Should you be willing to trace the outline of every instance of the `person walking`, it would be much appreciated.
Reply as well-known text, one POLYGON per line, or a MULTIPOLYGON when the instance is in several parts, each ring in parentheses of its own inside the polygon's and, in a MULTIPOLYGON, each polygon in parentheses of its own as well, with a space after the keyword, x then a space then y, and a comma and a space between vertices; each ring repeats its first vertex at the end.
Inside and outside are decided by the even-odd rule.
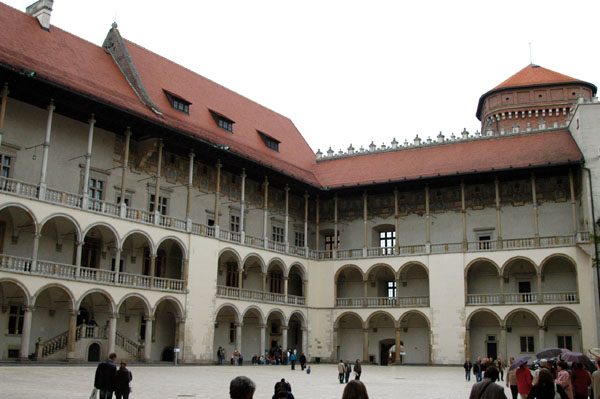
POLYGON ((557 371, 558 369, 556 380, 555 382, 563 387, 569 399, 574 399, 573 387, 572 385, 571 376, 568 370, 568 364, 564 361, 559 361, 557 365, 557 371))
POLYGON ((297 358, 297 356, 295 352, 293 352, 290 356, 289 361, 290 359, 291 366, 291 370, 295 370, 295 366, 297 358))
POLYGON ((300 363, 301 367, 301 369, 303 372, 306 366, 306 357, 303 352, 302 352, 299 358, 300 363))
POLYGON ((518 367, 516 371, 517 380, 518 392, 521 398, 522 399, 527 399, 529 393, 532 387, 532 378, 530 370, 528 368, 526 363, 518 367))
POLYGON ((217 350, 217 356, 218 364, 221 365, 223 364, 223 357, 222 348, 220 345, 217 350))
POLYGON ((482 358, 478 357, 475 364, 473 366, 473 374, 474 374, 476 378, 476 382, 481 382, 482 380, 482 366, 481 359, 482 358))
POLYGON ((115 353, 111 353, 106 360, 100 363, 97 367, 95 375, 94 387, 100 391, 99 399, 111 399, 116 386, 117 368, 115 364, 117 356, 115 353))
POLYGON ((540 368, 538 375, 538 381, 531 389, 528 395, 528 399, 554 399, 556 394, 560 395, 561 399, 568 399, 568 397, 562 386, 559 384, 555 384, 552 378, 552 374, 550 370, 546 368, 540 368))
POLYGON ((495 383, 498 379, 499 372, 494 365, 486 367, 486 371, 481 381, 473 385, 470 394, 469 399, 507 399, 504 393, 504 388, 500 385, 495 383))
POLYGON ((343 360, 340 360, 339 364, 338 365, 338 377, 340 384, 344 384, 345 366, 343 360))
POLYGON ((500 374, 500 381, 504 381, 504 371, 505 365, 503 361, 502 360, 501 356, 498 356, 494 363, 500 374))
POLYGON ((592 382, 589 372, 585 369, 581 363, 573 363, 572 377, 572 381, 574 390, 574 399, 587 399, 588 393, 588 388, 592 382))
POLYGON ((130 383, 132 380, 132 375, 131 371, 127 369, 127 363, 123 359, 120 363, 120 366, 117 372, 116 383, 116 399, 128 399, 131 391, 130 387, 130 383))
POLYGON ((356 362, 354 366, 355 380, 360 380, 360 378, 362 371, 361 363, 359 359, 356 359, 356 362))
POLYGON ((515 358, 511 357, 509 363, 509 370, 507 371, 506 386, 511 390, 512 398, 513 399, 517 399, 518 395, 518 383, 516 373, 516 369, 510 369, 510 366, 514 363, 514 359, 515 358))
POLYGON ((351 372, 351 365, 349 361, 350 360, 346 360, 345 367, 345 383, 348 383, 350 374, 351 372))
POLYGON ((466 381, 470 381, 470 378, 471 370, 473 366, 473 364, 471 363, 469 358, 468 357, 463 365, 463 366, 465 370, 465 377, 466 381))

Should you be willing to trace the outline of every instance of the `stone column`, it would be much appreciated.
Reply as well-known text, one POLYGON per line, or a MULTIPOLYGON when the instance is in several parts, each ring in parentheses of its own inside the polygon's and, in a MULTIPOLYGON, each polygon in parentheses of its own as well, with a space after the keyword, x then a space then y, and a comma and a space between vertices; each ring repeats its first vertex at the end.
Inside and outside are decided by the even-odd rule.
POLYGON ((497 176, 494 180, 495 186, 495 197, 496 207, 497 223, 498 235, 497 239, 498 245, 498 249, 502 249, 503 245, 501 218, 501 205, 500 201, 499 182, 497 176))
POLYGON ((467 217, 466 206, 465 189, 465 185, 463 180, 460 184, 461 192, 461 202, 462 224, 463 230, 462 239, 462 243, 463 251, 466 251, 468 249, 467 230, 467 217))
POLYGON ((319 222, 319 216, 320 218, 319 212, 320 204, 319 200, 319 196, 317 194, 316 201, 316 210, 315 229, 315 234, 316 238, 315 245, 315 250, 318 251, 319 249, 319 229, 320 231, 319 222))
POLYGON ((4 123, 6 110, 7 102, 7 97, 9 93, 8 87, 8 83, 6 81, 3 86, 2 91, 0 94, 1 98, 0 109, 0 135, 2 131, 3 132, 4 123))
POLYGON ((238 285, 239 291, 238 295, 241 296, 241 292, 243 287, 243 270, 242 268, 238 268, 238 285))
POLYGON ((285 350, 288 348, 288 326, 283 326, 281 327, 282 333, 282 349, 285 350))
POLYGON ((78 311, 69 311, 69 326, 67 338, 67 352, 66 356, 67 360, 72 360, 75 358, 76 342, 76 324, 78 311))
POLYGON ((217 172, 216 183, 215 197, 214 212, 215 238, 220 238, 218 233, 220 229, 219 215, 220 199, 220 189, 221 171, 222 165, 219 159, 216 165, 217 172))
POLYGON ((145 316, 146 326, 145 330, 144 351, 144 362, 152 362, 151 355, 151 351, 153 331, 153 326, 152 326, 154 318, 152 317, 145 316))
POLYGON ((268 248, 269 235, 268 234, 268 187, 269 183, 268 181, 268 177, 265 176, 265 180, 263 185, 264 189, 264 206, 263 204, 264 212, 263 228, 264 246, 266 248, 268 248))
POLYGON ((32 316, 33 308, 29 306, 24 306, 23 309, 24 313, 23 320, 23 324, 21 338, 21 344, 19 357, 24 360, 28 359, 29 351, 29 344, 31 333, 32 316))
POLYGON ((161 215, 159 210, 160 200, 160 182, 161 178, 162 158, 162 152, 164 145, 162 139, 159 139, 158 144, 158 151, 157 172, 155 178, 155 193, 154 210, 155 218, 154 222, 158 225, 160 222, 161 215))
POLYGON ((241 182, 241 188, 240 211, 240 223, 241 243, 244 244, 245 242, 245 182, 247 176, 244 169, 242 169, 241 182))
POLYGON ((338 200, 337 193, 334 197, 334 227, 333 248, 333 258, 337 258, 338 242, 338 200))
POLYGON ((304 227, 304 246, 306 250, 306 255, 308 258, 308 221, 309 201, 309 197, 308 193, 305 192, 304 196, 305 202, 305 206, 304 227))
POLYGON ((186 213, 186 231, 191 232, 192 225, 191 212, 192 200, 193 182, 194 160, 195 155, 194 152, 190 151, 189 156, 189 160, 188 181, 187 190, 186 213))
POLYGON ((120 217, 125 219, 126 215, 126 205, 125 201, 126 195, 126 175, 128 168, 128 164, 130 147, 130 143, 132 132, 128 126, 125 131, 125 145, 123 157, 122 173, 121 180, 120 208, 120 217))
POLYGON ((178 361, 182 362, 184 357, 185 337, 185 318, 180 318, 178 317, 176 321, 177 325, 175 347, 180 349, 178 361))
POLYGON ((156 270, 156 255, 154 254, 150 254, 150 269, 149 274, 150 272, 150 277, 151 287, 155 286, 154 285, 154 282, 156 270))
POLYGON ((502 275, 499 276, 500 284, 500 303, 503 304, 505 300, 504 299, 504 276, 502 275))
POLYGON ((539 326, 538 331, 538 342, 539 340, 537 347, 538 349, 534 350, 536 351, 540 350, 541 352, 541 349, 545 348, 545 332, 543 326, 539 326))
POLYGON ((80 275, 82 251, 83 242, 79 241, 75 242, 76 248, 76 256, 75 263, 76 267, 75 278, 78 278, 80 275))
POLYGON ((365 277, 365 279, 363 283, 363 295, 365 299, 365 303, 363 303, 363 306, 366 306, 366 299, 368 296, 368 286, 369 282, 368 281, 368 277, 365 277))
POLYGON ((108 334, 108 352, 111 353, 115 352, 116 331, 117 327, 117 317, 118 315, 114 313, 109 315, 109 326, 107 334, 108 334))
POLYGON ((368 328, 364 328, 363 331, 363 362, 368 364, 369 359, 368 352, 369 341, 368 332, 369 334, 368 328))
POLYGON ((287 303, 288 291, 288 284, 289 278, 288 276, 284 276, 283 278, 284 286, 283 295, 284 293, 284 299, 285 303, 287 303))
POLYGON ((94 126, 96 122, 94 118, 94 114, 92 114, 88 122, 89 124, 88 136, 87 151, 85 155, 85 165, 83 183, 82 208, 87 209, 89 198, 89 179, 91 163, 93 140, 94 130, 94 126))
POLYGON ((430 206, 429 208, 430 199, 429 201, 430 193, 429 185, 425 185, 426 214, 425 212, 426 220, 426 253, 430 253, 431 244, 430 233, 430 206))
POLYGON ((573 233, 574 236, 576 240, 576 238, 578 230, 577 225, 577 206, 575 196, 574 180, 573 173, 571 169, 569 169, 569 176, 570 194, 570 198, 572 210, 573 233))
POLYGON ((399 213, 398 194, 398 190, 394 188, 394 207, 395 229, 395 240, 394 251, 396 255, 399 255, 399 237, 399 213))
POLYGON ((285 195, 285 206, 284 237, 284 241, 286 249, 286 252, 288 252, 289 246, 289 193, 290 189, 288 185, 286 185, 284 189, 285 195))
POLYGON ((538 219, 538 215, 537 198, 536 191, 535 176, 532 172, 531 176, 532 196, 532 197, 534 213, 534 218, 535 240, 535 244, 538 248, 540 245, 539 226, 538 219))
POLYGON ((262 355, 264 356, 265 355, 266 345, 266 325, 264 324, 260 324, 260 352, 259 356, 262 355))
POLYGON ((400 356, 401 348, 401 328, 396 326, 395 331, 395 340, 396 356, 395 363, 397 364, 401 364, 401 354, 400 356))
POLYGON ((51 133, 52 127, 53 111, 55 110, 54 102, 51 98, 50 103, 47 107, 48 114, 45 135, 45 140, 43 144, 43 155, 41 169, 39 189, 39 199, 45 199, 46 183, 46 179, 48 160, 48 155, 50 144, 51 133))
POLYGON ((339 336, 339 332, 338 328, 334 327, 333 330, 333 334, 332 339, 333 343, 332 348, 331 361, 335 362, 341 360, 339 359, 338 358, 338 350, 339 336))
POLYGON ((189 260, 185 258, 182 262, 182 273, 183 287, 186 292, 188 287, 189 269, 189 260))
POLYGON ((465 358, 470 358, 470 329, 467 327, 465 330, 465 343, 464 341, 465 349, 465 358))
POLYGON ((538 298, 537 299, 537 303, 543 303, 543 299, 542 282, 542 276, 541 272, 538 271, 536 274, 537 280, 537 294, 538 298))
MULTIPOLYGON (((302 282, 302 295, 305 299, 305 304, 306 304, 308 297, 308 281, 307 279, 303 279, 302 282)), ((337 286, 337 284, 334 285, 337 286)))
POLYGON ((114 273, 115 281, 116 284, 120 283, 119 277, 120 269, 121 253, 121 249, 117 247, 115 252, 115 269, 114 273))
POLYGON ((241 354, 242 352, 242 331, 243 323, 237 323, 236 326, 236 348, 241 354))
POLYGON ((308 329, 305 327, 301 327, 301 337, 302 349, 301 354, 302 352, 304 353, 306 358, 307 358, 307 362, 309 361, 310 355, 309 357, 308 346, 308 329))
MULTIPOLYGON (((367 191, 364 191, 363 194, 363 246, 364 252, 367 252, 368 244, 368 196, 367 191)), ((366 253, 362 255, 366 256, 366 253)))
POLYGON ((36 232, 33 237, 33 241, 32 260, 31 271, 33 271, 37 270, 37 265, 39 246, 39 240, 41 236, 41 233, 36 232))
MULTIPOLYGON (((504 362, 508 361, 507 354, 507 347, 506 328, 503 326, 501 326, 500 331, 500 354, 504 362)), ((540 347, 541 351, 542 347, 540 347)))

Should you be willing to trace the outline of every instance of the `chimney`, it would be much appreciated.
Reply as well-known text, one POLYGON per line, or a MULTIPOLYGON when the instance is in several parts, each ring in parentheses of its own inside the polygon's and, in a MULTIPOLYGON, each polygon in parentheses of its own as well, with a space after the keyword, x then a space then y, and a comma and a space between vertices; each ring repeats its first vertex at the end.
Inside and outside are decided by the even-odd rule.
POLYGON ((37 19, 40 25, 44 30, 49 31, 50 27, 50 18, 53 4, 53 0, 39 0, 26 8, 26 13, 31 16, 37 19))

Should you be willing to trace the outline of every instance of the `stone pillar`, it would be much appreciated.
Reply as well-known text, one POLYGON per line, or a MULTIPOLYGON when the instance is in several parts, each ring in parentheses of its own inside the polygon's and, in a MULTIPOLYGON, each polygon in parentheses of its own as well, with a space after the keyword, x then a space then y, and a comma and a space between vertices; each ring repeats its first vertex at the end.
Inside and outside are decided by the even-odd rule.
POLYGON ((430 207, 429 205, 430 201, 429 196, 430 198, 430 192, 429 185, 426 185, 425 188, 426 212, 425 217, 426 215, 426 253, 430 253, 431 244, 431 240, 430 238, 431 234, 430 229, 430 207))
POLYGON ((39 199, 45 199, 46 184, 46 180, 48 160, 48 155, 50 144, 52 126, 53 112, 55 109, 54 102, 51 98, 50 103, 47 107, 48 114, 45 135, 45 140, 43 144, 43 155, 41 169, 39 189, 39 199))
POLYGON ((339 332, 338 328, 334 327, 333 330, 333 334, 332 339, 333 343, 332 348, 331 361, 335 362, 341 360, 339 359, 338 358, 338 350, 339 336, 339 332))
POLYGON ((215 196, 214 213, 215 236, 218 239, 218 230, 220 230, 219 214, 220 200, 220 191, 221 171, 222 165, 219 159, 216 165, 217 172, 215 196))
POLYGON ((461 192, 461 202, 462 224, 463 229, 462 236, 462 243, 463 251, 466 251, 468 249, 467 230, 467 217, 466 206, 465 189, 465 185, 463 180, 460 184, 461 192))
POLYGON ((155 199, 154 204, 155 224, 159 224, 161 215, 159 210, 160 200, 160 186, 162 163, 162 152, 164 145, 162 139, 159 139, 158 144, 158 151, 157 172, 155 178, 155 199))
POLYGON ((363 194, 363 247, 365 251, 365 253, 368 246, 368 196, 367 191, 364 191, 363 194))
POLYGON ((75 278, 78 278, 80 274, 82 251, 83 242, 79 241, 75 242, 76 248, 76 260, 75 258, 76 271, 75 278))
POLYGON ((288 252, 289 244, 289 193, 290 189, 288 185, 286 185, 284 189, 285 195, 285 216, 284 227, 284 241, 286 249, 286 252, 288 252))
POLYGON ((264 189, 264 204, 263 206, 264 210, 263 231, 264 243, 264 247, 267 248, 269 239, 268 228, 268 187, 269 183, 268 181, 268 177, 265 176, 265 180, 263 185, 264 189))
POLYGON ((21 345, 20 349, 19 358, 24 360, 28 359, 29 351, 29 343, 31 335, 32 316, 33 308, 29 306, 24 306, 23 309, 24 313, 23 320, 23 324, 21 338, 21 345))
POLYGON ((266 326, 265 324, 261 324, 260 327, 260 352, 259 356, 262 355, 264 356, 265 355, 266 345, 266 326))
POLYGON ((116 249, 115 258, 115 272, 114 270, 115 283, 120 283, 119 276, 120 270, 121 250, 121 249, 117 247, 116 249))
POLYGON ((289 278, 288 276, 284 276, 283 279, 284 285, 284 289, 283 291, 285 303, 287 303, 288 291, 288 284, 289 278))
POLYGON ((465 349, 465 358, 470 358, 470 329, 467 327, 465 330, 465 343, 464 341, 465 349))
POLYGON ((2 91, 0 94, 1 98, 0 109, 0 135, 3 131, 3 129, 5 117, 7 102, 7 97, 9 93, 8 87, 8 83, 6 81, 3 86, 2 91))
POLYGON ((306 255, 308 258, 308 216, 309 206, 308 208, 309 202, 309 197, 308 193, 305 192, 304 197, 305 201, 305 205, 304 226, 304 246, 306 250, 306 255))
POLYGON ((33 241, 32 260, 31 270, 29 271, 34 271, 37 269, 37 265, 39 246, 39 240, 41 236, 41 233, 34 233, 33 241))
POLYGON ((121 180, 120 208, 120 217, 125 219, 126 215, 126 205, 125 201, 126 195, 126 174, 128 169, 128 165, 130 146, 130 142, 132 133, 128 126, 125 131, 125 145, 123 157, 122 173, 121 180))
POLYGON ((186 292, 188 287, 189 269, 189 260, 185 258, 182 262, 182 275, 181 277, 183 281, 183 287, 186 292))
POLYGON ((150 275, 151 287, 155 286, 154 285, 154 282, 156 270, 156 255, 154 254, 150 254, 150 275))
MULTIPOLYGON (((507 347, 506 328, 503 326, 501 326, 500 331, 500 354, 504 362, 508 361, 507 354, 507 347)), ((540 347, 540 352, 542 348, 543 347, 540 347)))
POLYGON ((306 358, 307 358, 307 362, 309 361, 310 355, 309 357, 308 346, 308 329, 304 327, 301 327, 301 339, 302 347, 301 354, 302 352, 304 353, 306 358))
POLYGON ((88 122, 89 124, 88 136, 87 151, 85 155, 85 165, 83 183, 82 208, 87 209, 89 198, 89 179, 91 163, 93 140, 94 130, 94 126, 96 122, 94 118, 94 114, 92 114, 88 122))
POLYGON ((283 326, 281 327, 282 333, 282 350, 284 350, 288 349, 288 326, 283 326))
POLYGON ((241 187, 240 210, 240 227, 241 239, 241 243, 244 244, 245 240, 245 182, 247 176, 244 169, 242 169, 241 182, 241 187))
POLYGON ((145 316, 146 326, 145 330, 144 351, 144 361, 148 362, 152 362, 151 355, 151 351, 153 331, 153 322, 154 318, 152 317, 145 316))
MULTIPOLYGON (((302 282, 302 295, 305 299, 305 305, 308 298, 308 281, 307 279, 303 279, 302 282)), ((337 284, 334 285, 337 286, 337 284)))
POLYGON ((395 245, 394 251, 396 255, 399 255, 399 222, 399 213, 398 194, 398 190, 394 188, 394 207, 395 229, 395 245))
POLYGON ((178 362, 183 362, 184 357, 185 337, 185 318, 179 318, 179 316, 176 320, 177 325, 175 347, 180 349, 178 357, 178 362))
POLYGON ((194 161, 195 156, 194 152, 190 151, 189 156, 189 162, 188 179, 187 190, 186 213, 186 231, 191 232, 192 223, 191 214, 192 199, 193 183, 194 161))
POLYGON ((395 331, 395 340, 396 356, 395 363, 397 364, 401 364, 401 353, 400 355, 401 349, 401 328, 396 326, 395 331))
POLYGON ((504 276, 502 275, 499 276, 500 286, 500 303, 503 304, 504 302, 504 276))
POLYGON ((338 200, 337 193, 334 197, 334 227, 333 248, 333 258, 337 258, 338 242, 338 200))
POLYGON ((239 352, 243 354, 242 349, 242 331, 243 323, 238 323, 234 326, 236 326, 236 348, 239 352))
POLYGON ((109 315, 108 336, 108 352, 111 353, 115 352, 116 330, 117 332, 117 317, 118 315, 113 313, 109 315))
POLYGON ((368 328, 364 328, 363 331, 363 362, 367 364, 368 364, 369 358, 368 353, 369 341, 368 332, 369 334, 368 328))
POLYGON ((545 333, 544 328, 543 326, 539 326, 538 331, 538 341, 539 341, 536 349, 534 350, 537 351, 541 351, 544 347, 545 349, 545 333))
POLYGON ((239 294, 241 297, 241 293, 243 286, 243 270, 242 268, 238 268, 238 282, 239 294))
POLYGON ((542 276, 541 272, 538 271, 536 274, 537 280, 537 294, 538 298, 537 299, 537 303, 543 303, 543 299, 542 282, 542 276))
POLYGON ((576 238, 578 230, 577 225, 577 206, 575 197, 575 193, 574 180, 573 173, 571 169, 569 169, 569 176, 570 194, 570 198, 572 210, 573 233, 574 236, 576 240, 576 238))
POLYGON ((319 216, 319 211, 320 205, 319 197, 317 194, 316 201, 316 210, 315 229, 315 234, 316 238, 315 245, 315 250, 319 251, 319 233, 320 229, 319 224, 319 220, 320 214, 319 216))
POLYGON ((537 198, 536 191, 535 176, 532 172, 531 176, 532 196, 532 197, 534 213, 534 220, 535 240, 535 244, 538 248, 540 246, 539 225, 538 219, 538 215, 537 198))
POLYGON ((75 358, 76 342, 76 324, 78 311, 69 311, 69 326, 67 338, 67 349, 66 360, 72 360, 75 358))
POLYGON ((368 281, 368 277, 365 277, 365 279, 363 283, 363 295, 365 299, 365 303, 362 305, 366 305, 366 299, 368 296, 368 286, 369 282, 368 281))
POLYGON ((502 249, 503 245, 501 218, 501 205, 500 201, 499 182, 498 178, 496 177, 494 181, 495 185, 495 199, 496 207, 497 223, 498 235, 497 239, 498 245, 498 249, 502 249))

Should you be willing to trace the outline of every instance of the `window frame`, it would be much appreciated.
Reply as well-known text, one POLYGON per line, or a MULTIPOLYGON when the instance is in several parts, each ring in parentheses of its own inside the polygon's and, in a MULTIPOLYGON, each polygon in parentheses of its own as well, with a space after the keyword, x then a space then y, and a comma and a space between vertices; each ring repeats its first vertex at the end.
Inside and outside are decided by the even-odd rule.
POLYGON ((278 243, 284 243, 285 241, 285 228, 277 225, 272 225, 272 241, 278 243))
POLYGON ((380 230, 379 233, 379 245, 382 249, 382 253, 386 255, 392 255, 394 248, 396 244, 395 230, 380 230), (391 246, 386 244, 391 243, 391 246), (388 238, 387 235, 391 235, 388 238))
POLYGON ((279 144, 282 142, 265 133, 258 130, 257 131, 258 133, 266 147, 274 151, 279 152, 279 144))
POLYGON ((189 115, 189 108, 192 103, 177 95, 164 89, 163 90, 172 108, 182 113, 189 115))
MULTIPOLYGON (((163 216, 168 216, 169 212, 169 203, 170 198, 163 195, 159 195, 159 203, 158 207, 159 213, 163 216)), ((155 212, 155 193, 150 193, 148 201, 148 212, 153 213, 155 212)))
POLYGON ((209 110, 218 127, 222 129, 231 133, 233 133, 233 126, 236 122, 229 118, 219 113, 212 110, 209 110))
POLYGON ((305 235, 304 232, 296 231, 294 233, 294 245, 297 247, 305 247, 306 243, 305 235))
POLYGON ((534 336, 528 335, 522 335, 520 336, 519 336, 521 353, 535 353, 535 341, 534 336))
POLYGON ((17 336, 22 335, 24 316, 24 306, 19 304, 10 304, 8 313, 7 322, 7 335, 17 336))

